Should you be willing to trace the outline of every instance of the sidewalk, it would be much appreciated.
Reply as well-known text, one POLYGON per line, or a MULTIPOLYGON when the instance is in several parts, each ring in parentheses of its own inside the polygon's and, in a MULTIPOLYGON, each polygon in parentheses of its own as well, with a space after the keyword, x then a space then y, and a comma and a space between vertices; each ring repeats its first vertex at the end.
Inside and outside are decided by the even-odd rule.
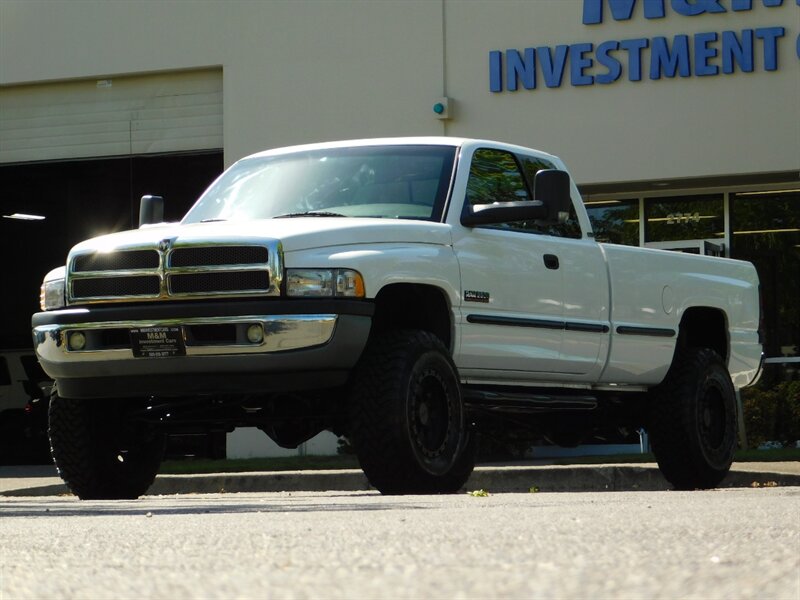
MULTIPOLYGON (((671 489, 654 464, 639 464, 569 465, 483 465, 476 468, 466 486, 467 490, 483 489, 493 493, 528 492, 534 487, 541 492, 620 491, 655 491, 671 489)), ((196 475, 159 475, 147 495, 170 495, 174 494, 299 491, 365 491, 371 489, 363 473, 356 469, 332 470, 202 474, 196 475)), ((67 495, 69 491, 52 466, 20 466, 16 467, 0 467, 0 496, 34 496, 67 495)), ((719 487, 800 486, 800 462, 742 462, 733 464, 731 472, 719 487)))

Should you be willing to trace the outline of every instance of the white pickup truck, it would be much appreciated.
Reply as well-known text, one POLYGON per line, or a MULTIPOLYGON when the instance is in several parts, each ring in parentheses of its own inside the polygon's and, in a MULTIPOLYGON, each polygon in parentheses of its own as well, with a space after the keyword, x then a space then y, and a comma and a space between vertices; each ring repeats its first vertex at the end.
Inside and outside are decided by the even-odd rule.
POLYGON ((80 498, 127 498, 142 495, 156 476, 167 431, 258 426, 281 446, 294 447, 325 429, 349 436, 370 483, 383 493, 442 493, 460 490, 473 469, 476 437, 483 427, 502 432, 522 427, 570 441, 608 424, 646 428, 663 475, 678 489, 715 487, 728 472, 736 445, 737 413, 735 390, 755 382, 761 367, 759 284, 754 266, 740 261, 597 243, 577 189, 559 158, 536 150, 489 141, 448 138, 403 138, 341 142, 271 150, 239 160, 214 182, 179 223, 162 223, 163 200, 153 196, 142 198, 139 229, 94 238, 72 248, 65 266, 48 273, 42 287, 42 311, 31 317, 36 352, 45 371, 56 381, 48 412, 52 453, 62 478, 80 498))

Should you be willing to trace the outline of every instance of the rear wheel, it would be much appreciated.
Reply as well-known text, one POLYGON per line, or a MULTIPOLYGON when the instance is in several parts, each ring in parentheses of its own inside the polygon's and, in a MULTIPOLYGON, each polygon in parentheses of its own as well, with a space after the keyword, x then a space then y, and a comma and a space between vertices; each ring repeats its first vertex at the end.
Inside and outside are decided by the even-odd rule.
POLYGON ((648 431, 653 449, 660 468, 666 479, 678 489, 702 489, 716 487, 728 473, 736 450, 737 419, 735 393, 730 377, 721 357, 710 349, 688 348, 680 351, 665 380, 653 393, 650 421, 648 431))
POLYGON ((155 479, 164 452, 165 436, 144 425, 130 422, 125 417, 124 404, 114 400, 61 399, 54 386, 49 407, 49 435, 52 455, 60 475, 70 489, 81 499, 134 499, 145 493, 155 479))
POLYGON ((386 333, 369 344, 358 370, 351 400, 351 438, 363 470, 372 485, 384 494, 437 493, 452 493, 460 490, 467 480, 474 466, 474 439, 469 430, 456 369, 447 351, 436 336, 424 331, 395 331, 386 333))

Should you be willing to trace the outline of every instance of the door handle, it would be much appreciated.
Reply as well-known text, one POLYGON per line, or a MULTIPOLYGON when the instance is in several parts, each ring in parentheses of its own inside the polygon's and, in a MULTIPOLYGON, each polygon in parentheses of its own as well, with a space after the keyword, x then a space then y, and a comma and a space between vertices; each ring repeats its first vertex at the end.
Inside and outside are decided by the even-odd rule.
POLYGON ((545 254, 543 257, 544 264, 547 269, 556 270, 559 268, 559 260, 557 256, 552 254, 545 254))

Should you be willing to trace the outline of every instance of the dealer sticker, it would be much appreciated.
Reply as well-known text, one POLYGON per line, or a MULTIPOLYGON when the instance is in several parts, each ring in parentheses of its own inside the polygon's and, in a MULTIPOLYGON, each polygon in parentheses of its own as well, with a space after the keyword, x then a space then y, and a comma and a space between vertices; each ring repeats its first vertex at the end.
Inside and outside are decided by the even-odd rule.
POLYGON ((145 327, 130 329, 131 344, 134 357, 149 358, 160 358, 178 356, 185 356, 186 352, 185 343, 182 327, 178 326, 164 326, 160 327, 145 327))

